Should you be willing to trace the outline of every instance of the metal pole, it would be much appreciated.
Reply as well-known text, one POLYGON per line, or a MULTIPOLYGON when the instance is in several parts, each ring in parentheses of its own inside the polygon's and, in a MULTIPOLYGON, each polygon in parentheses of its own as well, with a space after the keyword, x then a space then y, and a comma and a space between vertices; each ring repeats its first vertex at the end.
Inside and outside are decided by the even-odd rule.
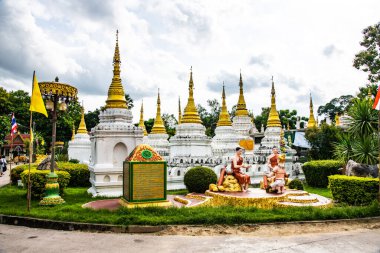
MULTIPOLYGON (((379 185, 379 189, 378 200, 380 204, 380 110, 378 110, 378 147, 379 155, 378 153, 379 158, 378 165, 378 169, 379 185)), ((378 92, 380 92, 379 90, 378 92)))
POLYGON ((54 96, 54 104, 52 114, 52 144, 51 157, 51 163, 50 167, 51 173, 54 173, 55 159, 55 151, 56 133, 56 128, 57 114, 57 110, 58 96, 54 96))

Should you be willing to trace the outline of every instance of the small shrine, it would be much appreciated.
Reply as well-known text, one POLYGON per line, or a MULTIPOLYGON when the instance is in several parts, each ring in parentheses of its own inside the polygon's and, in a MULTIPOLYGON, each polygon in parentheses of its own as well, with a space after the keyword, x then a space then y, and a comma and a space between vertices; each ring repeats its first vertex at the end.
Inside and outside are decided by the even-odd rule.
POLYGON ((123 196, 120 201, 120 204, 127 207, 133 207, 156 206, 167 207, 173 204, 166 199, 167 167, 167 162, 150 146, 146 144, 139 144, 132 152, 123 164, 123 196))

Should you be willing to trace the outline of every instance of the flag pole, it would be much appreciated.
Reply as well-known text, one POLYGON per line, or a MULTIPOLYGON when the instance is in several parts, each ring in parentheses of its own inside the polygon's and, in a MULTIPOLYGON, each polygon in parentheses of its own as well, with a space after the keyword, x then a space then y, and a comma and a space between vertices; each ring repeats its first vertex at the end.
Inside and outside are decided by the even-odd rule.
MULTIPOLYGON (((379 158, 378 163, 378 169, 379 185, 379 189, 378 200, 380 204, 380 110, 378 110, 378 149, 379 155, 378 153, 379 158)), ((378 91, 379 93, 380 91, 380 86, 378 91)))
MULTIPOLYGON (((28 177, 27 196, 27 211, 30 212, 31 202, 31 187, 30 176, 31 166, 33 147, 33 141, 34 141, 32 129, 32 111, 30 111, 30 125, 29 123, 30 131, 30 141, 31 139, 29 146, 29 162, 28 177)), ((32 87, 32 92, 33 90, 34 81, 35 75, 35 71, 33 72, 32 87)))
POLYGON ((9 157, 10 162, 9 160, 10 169, 9 171, 10 175, 10 179, 11 177, 12 164, 13 158, 13 137, 12 122, 11 125, 11 143, 9 157))

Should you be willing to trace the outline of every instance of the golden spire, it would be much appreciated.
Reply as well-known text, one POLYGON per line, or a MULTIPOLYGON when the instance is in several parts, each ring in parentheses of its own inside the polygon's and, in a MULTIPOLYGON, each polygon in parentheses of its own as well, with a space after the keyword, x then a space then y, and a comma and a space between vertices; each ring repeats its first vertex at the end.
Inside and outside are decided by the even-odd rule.
POLYGON ((340 126, 340 117, 338 113, 339 112, 336 112, 335 119, 335 124, 336 126, 340 126))
POLYGON ((372 101, 372 92, 371 87, 369 87, 368 92, 368 97, 369 101, 372 101))
POLYGON ((189 84, 189 93, 188 102, 185 108, 183 118, 182 116, 181 123, 194 123, 201 124, 202 122, 197 111, 195 104, 193 95, 193 91, 194 85, 192 75, 192 66, 191 68, 189 84))
POLYGON ((178 126, 181 122, 182 118, 182 112, 181 107, 180 96, 178 102, 179 103, 178 106, 179 104, 178 111, 178 126))
POLYGON ((85 134, 89 134, 88 133, 85 122, 84 117, 84 108, 82 105, 82 110, 81 110, 82 112, 81 119, 78 130, 77 129, 77 133, 85 134))
POLYGON ((121 82, 120 73, 120 62, 121 64, 118 42, 118 31, 117 29, 116 38, 116 43, 114 56, 113 61, 113 67, 114 65, 112 82, 111 84, 108 91, 108 97, 106 103, 106 108, 127 108, 127 104, 126 102, 124 90, 121 82))
POLYGON ((140 119, 139 124, 138 126, 143 129, 144 136, 147 136, 148 134, 146 130, 145 124, 144 123, 143 108, 143 101, 142 101, 140 113, 140 119))
POLYGON ((248 112, 246 108, 246 104, 245 102, 243 88, 243 84, 241 72, 240 73, 240 80, 239 82, 240 92, 237 107, 235 115, 238 116, 248 116, 248 112))
POLYGON ((160 94, 158 89, 157 107, 156 117, 154 123, 154 124, 150 133, 151 134, 166 134, 166 130, 161 116, 160 101, 160 94))
POLYGON ((267 127, 281 127, 281 122, 276 108, 275 91, 273 77, 272 75, 272 80, 271 99, 271 106, 269 114, 267 123, 267 127))
POLYGON ((226 101, 225 90, 224 81, 223 83, 222 100, 222 104, 221 111, 219 115, 219 119, 217 123, 217 127, 222 126, 232 126, 232 123, 230 119, 230 116, 227 110, 226 101))
POLYGON ((72 142, 75 138, 75 127, 73 122, 72 131, 72 135, 71 140, 72 142))
POLYGON ((312 97, 310 93, 310 116, 308 122, 307 128, 309 128, 316 127, 317 125, 317 123, 316 123, 313 111, 313 106, 312 97))

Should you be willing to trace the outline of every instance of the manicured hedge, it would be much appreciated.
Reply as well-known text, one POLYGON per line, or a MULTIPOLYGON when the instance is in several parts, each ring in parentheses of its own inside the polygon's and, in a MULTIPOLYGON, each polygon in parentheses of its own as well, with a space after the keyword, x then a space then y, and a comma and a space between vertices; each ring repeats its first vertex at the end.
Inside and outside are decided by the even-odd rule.
MULTIPOLYGON (((24 164, 26 165, 20 165, 13 168, 12 167, 11 174, 11 183, 13 184, 17 184, 17 181, 21 179, 21 174, 24 170, 28 170, 29 168, 29 164, 24 164)), ((37 167, 37 165, 35 164, 31 164, 31 169, 36 169, 37 167)))
MULTIPOLYGON (((35 169, 30 171, 31 188, 31 192, 32 198, 37 199, 41 199, 44 195, 45 189, 45 185, 47 180, 46 177, 50 172, 49 170, 37 170, 35 169)), ((64 171, 55 171, 55 172, 58 176, 58 181, 60 188, 60 193, 62 196, 64 188, 66 188, 69 183, 70 179, 70 175, 68 172, 64 171)), ((25 188, 26 186, 27 188, 29 170, 23 170, 25 171, 21 173, 21 178, 25 188)))
MULTIPOLYGON (((88 169, 88 166, 84 164, 78 164, 66 162, 57 162, 57 166, 59 171, 65 171, 69 173, 70 175, 70 181, 68 186, 73 187, 85 187, 90 186, 89 177, 90 177, 90 173, 88 169)), ((20 175, 24 170, 28 170, 29 166, 28 164, 24 164, 26 165, 21 165, 16 167, 12 169, 11 176, 12 185, 13 184, 17 184, 17 180, 21 179, 20 175)), ((37 168, 37 164, 31 164, 31 168, 32 170, 37 168)), ((50 170, 45 170, 48 171, 50 170)))
POLYGON ((322 187, 324 188, 328 186, 328 176, 337 174, 341 174, 340 173, 338 169, 342 167, 343 167, 344 163, 342 161, 332 160, 316 160, 314 161, 307 162, 302 165, 302 167, 306 181, 309 186, 316 187, 322 187))
POLYGON ((187 171, 184 177, 184 183, 189 192, 203 193, 208 189, 210 184, 215 184, 217 180, 217 176, 214 172, 214 171, 209 168, 200 166, 192 168, 188 171, 187 171))
POLYGON ((302 181, 297 178, 296 178, 292 180, 291 180, 289 184, 288 185, 289 188, 291 189, 302 190, 304 189, 302 181))
POLYGON ((338 175, 328 176, 329 180, 329 186, 333 195, 333 199, 339 202, 344 203, 351 205, 368 205, 373 201, 377 199, 379 190, 379 178, 369 178, 350 176, 338 175))
POLYGON ((63 163, 58 162, 57 165, 60 171, 65 171, 69 173, 70 175, 70 181, 68 186, 73 187, 85 187, 90 186, 90 182, 89 180, 90 176, 90 172, 88 168, 88 165, 84 164, 79 164, 71 163, 67 162, 63 163))

